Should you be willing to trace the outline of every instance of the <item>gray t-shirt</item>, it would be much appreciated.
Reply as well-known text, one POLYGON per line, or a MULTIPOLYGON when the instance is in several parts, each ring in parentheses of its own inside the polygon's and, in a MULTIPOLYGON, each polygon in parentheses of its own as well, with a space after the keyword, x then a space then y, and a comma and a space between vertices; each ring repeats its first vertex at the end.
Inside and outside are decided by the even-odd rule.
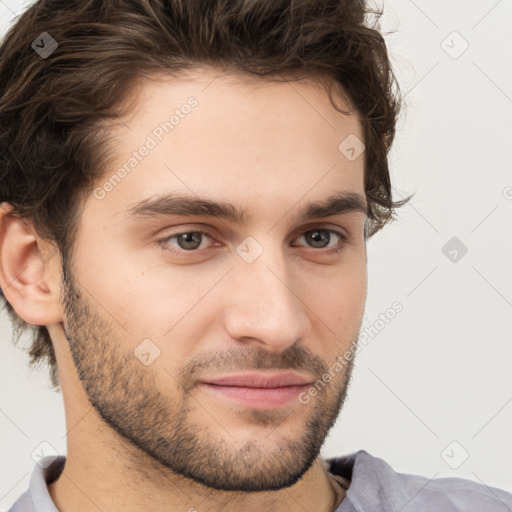
MULTIPOLYGON (((349 455, 327 459, 326 463, 329 470, 341 482, 346 482, 350 484, 345 497, 334 512, 464 512, 512 512, 512 495, 506 491, 457 477, 431 479, 421 476, 396 472, 383 460, 362 450, 349 455)), ((21 495, 8 512, 59 512, 49 494, 47 484, 57 479, 61 473, 66 459, 63 455, 43 470, 49 461, 47 457, 41 459, 32 472, 28 490, 21 495)))

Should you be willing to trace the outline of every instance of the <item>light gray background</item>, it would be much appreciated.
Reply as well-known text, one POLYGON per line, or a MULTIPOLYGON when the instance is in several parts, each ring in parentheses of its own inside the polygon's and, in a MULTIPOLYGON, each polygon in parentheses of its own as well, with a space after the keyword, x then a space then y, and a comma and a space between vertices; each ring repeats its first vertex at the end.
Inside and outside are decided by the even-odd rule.
MULTIPOLYGON (((363 449, 389 462, 398 471, 434 477, 459 476, 512 491, 512 178, 511 161, 512 130, 510 123, 512 112, 512 1, 385 0, 384 29, 398 31, 386 37, 407 105, 407 116, 401 120, 391 159, 395 199, 416 191, 414 201, 402 209, 398 220, 369 242, 369 290, 363 330, 375 327, 358 357, 348 400, 322 451, 328 457, 363 449), (454 263, 441 250, 455 236, 468 247, 468 252, 454 263), (376 320, 398 300, 404 310, 385 326, 376 320)), ((10 327, 5 316, 0 318, 1 347, 0 374, 0 510, 5 510, 26 489, 34 463, 29 454, 44 440, 65 454, 65 427, 61 395, 49 391, 46 371, 29 373, 26 354, 12 348, 10 327)), ((1 33, 23 9, 23 2, 0 0, 1 33)))

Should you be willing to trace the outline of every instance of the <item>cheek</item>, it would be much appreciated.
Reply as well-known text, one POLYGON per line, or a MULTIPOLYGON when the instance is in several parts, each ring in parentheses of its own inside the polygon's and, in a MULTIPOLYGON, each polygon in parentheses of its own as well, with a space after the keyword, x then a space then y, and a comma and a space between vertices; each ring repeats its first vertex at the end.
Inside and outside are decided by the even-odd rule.
POLYGON ((196 336, 201 326, 210 324, 209 315, 215 315, 214 305, 210 303, 210 293, 219 279, 218 272, 200 272, 191 266, 180 266, 173 268, 170 264, 146 265, 140 263, 133 265, 133 272, 124 279, 117 279, 113 286, 119 289, 114 295, 118 310, 129 327, 128 330, 136 336, 152 336, 161 340, 180 338, 187 332, 194 332, 196 336))
POLYGON ((367 275, 366 264, 364 260, 349 266, 339 268, 339 272, 333 272, 331 278, 325 282, 321 293, 312 294, 311 291, 305 291, 306 302, 313 312, 313 316, 317 316, 321 325, 323 321, 323 327, 319 327, 322 331, 326 329, 330 333, 340 337, 336 343, 342 342, 348 345, 357 334, 364 312, 367 290, 367 275))

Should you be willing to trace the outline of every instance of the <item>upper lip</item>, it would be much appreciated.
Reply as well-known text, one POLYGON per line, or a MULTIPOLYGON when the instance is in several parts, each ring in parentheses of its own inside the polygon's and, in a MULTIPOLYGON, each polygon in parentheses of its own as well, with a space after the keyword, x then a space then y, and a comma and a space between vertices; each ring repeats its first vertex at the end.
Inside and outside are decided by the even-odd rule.
POLYGON ((304 385, 309 384, 311 380, 292 372, 243 372, 245 373, 227 375, 213 378, 202 379, 203 383, 227 386, 251 387, 260 388, 271 388, 298 385, 304 385))

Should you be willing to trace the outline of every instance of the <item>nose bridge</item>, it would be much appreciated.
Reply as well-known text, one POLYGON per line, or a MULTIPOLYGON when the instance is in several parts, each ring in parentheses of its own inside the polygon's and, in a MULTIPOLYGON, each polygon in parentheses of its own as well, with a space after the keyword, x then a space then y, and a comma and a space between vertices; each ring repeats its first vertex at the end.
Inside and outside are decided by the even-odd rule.
POLYGON ((299 292, 295 289, 293 277, 281 246, 270 247, 270 241, 252 262, 242 256, 236 261, 233 271, 236 291, 230 296, 229 313, 227 321, 227 328, 234 339, 253 338, 266 345, 269 350, 280 351, 293 344, 306 333, 310 323, 305 313, 305 306, 297 296, 299 292))

